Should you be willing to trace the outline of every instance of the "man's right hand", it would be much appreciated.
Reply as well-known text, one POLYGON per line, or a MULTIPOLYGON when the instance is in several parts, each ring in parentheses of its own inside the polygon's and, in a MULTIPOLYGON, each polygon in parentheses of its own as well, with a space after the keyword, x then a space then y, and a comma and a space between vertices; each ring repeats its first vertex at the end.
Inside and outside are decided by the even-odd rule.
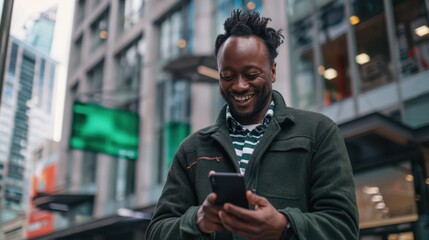
POLYGON ((216 196, 217 198, 216 193, 211 192, 206 198, 202 205, 198 210, 196 216, 196 223, 201 232, 205 234, 211 234, 212 232, 219 231, 223 231, 225 230, 218 215, 219 209, 220 211, 222 207, 216 206, 215 204, 216 196))

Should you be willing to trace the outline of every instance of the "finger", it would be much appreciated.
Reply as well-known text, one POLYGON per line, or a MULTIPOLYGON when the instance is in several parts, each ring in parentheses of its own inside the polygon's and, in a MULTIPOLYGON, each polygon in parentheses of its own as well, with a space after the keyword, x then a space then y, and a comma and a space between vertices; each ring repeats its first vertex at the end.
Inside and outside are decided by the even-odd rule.
POLYGON ((250 204, 255 205, 257 208, 258 206, 260 207, 269 205, 269 201, 264 197, 258 195, 250 191, 247 191, 246 194, 246 196, 250 204))
POLYGON ((248 232, 246 233, 252 235, 255 229, 255 226, 253 226, 248 222, 233 215, 221 210, 218 215, 225 229, 235 233, 241 233, 248 232))
POLYGON ((208 174, 209 176, 216 173, 214 170, 210 170, 208 174))

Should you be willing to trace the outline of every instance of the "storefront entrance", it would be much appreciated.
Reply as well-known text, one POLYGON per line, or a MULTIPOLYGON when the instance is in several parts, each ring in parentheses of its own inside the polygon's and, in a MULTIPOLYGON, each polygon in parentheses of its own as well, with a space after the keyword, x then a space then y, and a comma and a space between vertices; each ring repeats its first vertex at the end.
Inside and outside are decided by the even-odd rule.
POLYGON ((371 114, 340 125, 345 139, 354 171, 356 192, 360 223, 360 240, 425 240, 429 235, 429 228, 427 219, 428 213, 428 165, 429 160, 425 154, 425 139, 419 137, 422 131, 409 128, 390 119, 380 114, 371 114))

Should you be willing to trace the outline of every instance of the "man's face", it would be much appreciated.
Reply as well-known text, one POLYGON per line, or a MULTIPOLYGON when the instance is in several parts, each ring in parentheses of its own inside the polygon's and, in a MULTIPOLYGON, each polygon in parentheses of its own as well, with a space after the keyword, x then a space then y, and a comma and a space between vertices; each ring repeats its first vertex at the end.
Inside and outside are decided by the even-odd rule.
POLYGON ((220 75, 220 90, 221 94, 230 107, 231 113, 236 120, 245 125, 261 123, 268 108, 271 100, 272 84, 275 80, 276 74, 275 64, 270 64, 268 49, 265 45, 262 39, 256 36, 232 36, 226 40, 220 48, 217 58, 217 62, 220 75))

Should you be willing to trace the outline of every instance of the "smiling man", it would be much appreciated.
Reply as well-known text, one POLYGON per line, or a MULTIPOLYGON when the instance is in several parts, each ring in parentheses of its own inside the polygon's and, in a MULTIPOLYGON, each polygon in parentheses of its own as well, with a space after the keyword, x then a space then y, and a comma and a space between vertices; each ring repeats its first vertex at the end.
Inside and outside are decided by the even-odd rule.
POLYGON ((328 118, 320 114, 287 107, 281 94, 272 90, 272 85, 276 80, 276 64, 277 48, 284 41, 280 32, 268 27, 269 18, 262 17, 256 12, 243 12, 236 9, 224 23, 225 33, 217 36, 215 50, 220 77, 219 84, 221 94, 226 102, 215 124, 193 134, 183 141, 175 156, 165 185, 146 235, 150 239, 358 239, 358 220, 353 177, 349 159, 343 140, 336 124, 328 118), (220 206, 216 205, 216 194, 212 192, 208 175, 213 172, 238 172, 243 175, 247 190, 246 197, 252 208, 248 209, 226 203, 220 206))

